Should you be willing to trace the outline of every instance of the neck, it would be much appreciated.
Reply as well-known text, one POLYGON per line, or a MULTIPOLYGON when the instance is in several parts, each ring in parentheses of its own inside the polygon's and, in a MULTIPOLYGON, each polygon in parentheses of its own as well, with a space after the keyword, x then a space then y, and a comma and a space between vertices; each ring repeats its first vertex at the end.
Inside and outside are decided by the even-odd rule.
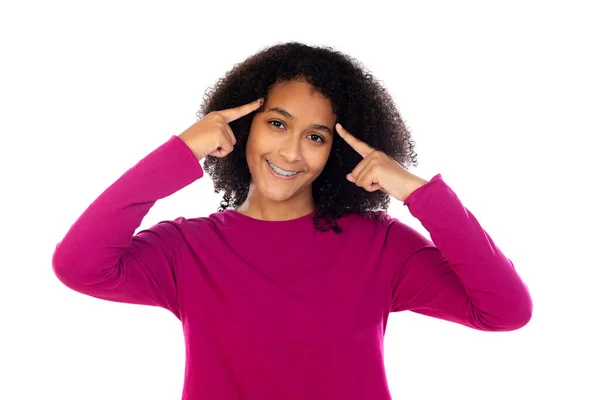
POLYGON ((312 196, 312 192, 310 187, 305 193, 299 193, 293 197, 282 201, 278 201, 268 198, 258 191, 255 185, 251 182, 248 196, 242 205, 235 210, 238 212, 256 219, 271 221, 284 221, 299 218, 308 214, 315 210, 315 205, 312 196))

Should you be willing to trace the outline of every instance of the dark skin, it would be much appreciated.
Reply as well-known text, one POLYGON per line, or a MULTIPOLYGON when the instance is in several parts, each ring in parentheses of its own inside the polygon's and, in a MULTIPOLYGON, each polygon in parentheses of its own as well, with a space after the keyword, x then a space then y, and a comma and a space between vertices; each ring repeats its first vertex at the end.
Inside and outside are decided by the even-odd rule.
POLYGON ((252 179, 247 199, 236 211, 259 220, 280 221, 302 217, 315 210, 312 192, 312 184, 326 165, 336 133, 364 158, 346 178, 358 186, 370 192, 380 190, 401 201, 405 201, 412 192, 429 181, 411 173, 386 154, 357 139, 337 122, 331 103, 317 92, 311 92, 311 86, 302 80, 275 84, 262 112, 257 112, 253 118, 246 150, 246 156, 252 179), (267 160, 283 170, 299 172, 292 178, 286 179, 277 176, 268 164, 267 160))
POLYGON ((257 219, 276 221, 287 220, 302 217, 315 210, 312 193, 312 184, 324 168, 330 153, 335 133, 336 118, 330 101, 317 92, 311 93, 311 86, 303 81, 293 81, 276 84, 271 90, 262 112, 257 112, 253 118, 246 149, 246 157, 252 178, 247 198, 237 211, 243 214, 257 219), (267 160, 284 170, 298 172, 292 179, 284 179, 276 176, 267 163, 267 160), (281 111, 269 111, 276 107, 281 111))

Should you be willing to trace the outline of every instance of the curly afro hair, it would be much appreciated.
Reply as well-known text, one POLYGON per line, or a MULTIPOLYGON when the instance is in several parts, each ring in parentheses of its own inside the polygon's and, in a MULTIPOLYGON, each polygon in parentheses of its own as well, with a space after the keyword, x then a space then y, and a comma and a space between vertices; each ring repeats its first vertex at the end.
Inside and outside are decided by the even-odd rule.
MULTIPOLYGON (((200 119, 210 112, 235 107, 264 96, 266 104, 270 88, 280 82, 299 80, 306 82, 331 101, 337 120, 354 136, 388 155, 405 168, 418 165, 413 140, 388 92, 358 60, 326 46, 316 47, 297 42, 287 42, 266 48, 237 64, 204 93, 204 101, 195 115, 200 119)), ((314 218, 315 227, 322 231, 342 232, 336 220, 344 215, 353 212, 369 218, 380 218, 384 214, 378 210, 388 210, 390 196, 381 191, 367 192, 345 178, 363 158, 344 141, 333 140, 330 156, 322 172, 312 184, 312 192, 317 211, 314 218)), ((205 158, 203 166, 213 181, 215 193, 225 192, 218 211, 239 207, 248 195, 251 178, 245 155, 245 150, 251 124, 255 111, 229 124, 237 139, 237 144, 229 155, 223 158, 209 156, 205 158)))

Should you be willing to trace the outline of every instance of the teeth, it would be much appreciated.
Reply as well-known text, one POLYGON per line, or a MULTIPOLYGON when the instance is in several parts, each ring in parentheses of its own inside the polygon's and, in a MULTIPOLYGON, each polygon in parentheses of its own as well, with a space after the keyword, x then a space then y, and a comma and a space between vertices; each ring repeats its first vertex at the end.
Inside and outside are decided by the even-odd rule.
POLYGON ((284 176, 291 176, 297 174, 298 172, 287 171, 280 168, 271 163, 272 162, 267 161, 267 162, 272 169, 278 174, 284 176))

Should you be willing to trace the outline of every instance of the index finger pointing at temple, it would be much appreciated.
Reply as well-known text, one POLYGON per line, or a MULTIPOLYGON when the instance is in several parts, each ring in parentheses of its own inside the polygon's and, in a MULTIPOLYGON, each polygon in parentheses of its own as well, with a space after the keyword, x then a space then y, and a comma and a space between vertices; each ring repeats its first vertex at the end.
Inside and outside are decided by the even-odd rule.
POLYGON ((342 138, 356 151, 364 158, 369 154, 375 150, 364 142, 358 139, 349 133, 346 129, 341 126, 338 122, 336 125, 337 131, 342 138))
POLYGON ((263 98, 258 99, 249 103, 236 107, 219 111, 219 115, 220 114, 225 117, 228 123, 233 121, 246 115, 258 109, 262 104, 263 98))

